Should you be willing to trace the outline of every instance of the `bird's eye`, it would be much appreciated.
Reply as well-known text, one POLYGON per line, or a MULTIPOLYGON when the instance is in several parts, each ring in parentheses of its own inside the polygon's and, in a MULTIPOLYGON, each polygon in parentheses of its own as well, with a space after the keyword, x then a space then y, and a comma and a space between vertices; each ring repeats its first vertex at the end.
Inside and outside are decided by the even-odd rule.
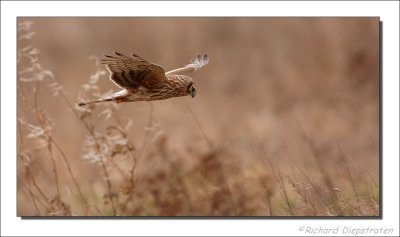
POLYGON ((189 94, 194 98, 196 94, 196 89, 194 85, 194 83, 190 83, 187 88, 187 93, 189 94))

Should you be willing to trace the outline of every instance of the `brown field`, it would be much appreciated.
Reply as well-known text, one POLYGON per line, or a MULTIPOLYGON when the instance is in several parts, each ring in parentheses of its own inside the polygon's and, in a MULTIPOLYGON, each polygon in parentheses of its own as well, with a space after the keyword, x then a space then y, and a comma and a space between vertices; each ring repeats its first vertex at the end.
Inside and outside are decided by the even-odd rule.
POLYGON ((131 18, 18 18, 18 67, 17 90, 18 94, 17 149, 17 216, 376 216, 380 216, 379 172, 379 18, 131 18), (159 64, 168 70, 183 66, 198 53, 208 53, 211 63, 193 74, 198 92, 194 99, 188 96, 161 101, 117 104, 107 103, 80 109, 75 106, 78 101, 98 98, 102 94, 119 89, 108 78, 108 73, 103 65, 96 64, 99 58, 114 51, 128 54, 133 52, 152 62, 159 64))

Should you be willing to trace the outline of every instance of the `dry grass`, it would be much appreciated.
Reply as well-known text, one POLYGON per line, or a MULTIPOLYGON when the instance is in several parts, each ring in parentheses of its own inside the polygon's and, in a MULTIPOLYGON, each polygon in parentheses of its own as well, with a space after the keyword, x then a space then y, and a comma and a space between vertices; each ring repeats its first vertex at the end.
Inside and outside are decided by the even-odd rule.
POLYGON ((126 19, 25 18, 18 21, 18 163, 18 216, 379 216, 379 74, 378 19, 374 18, 307 18, 292 19, 280 18, 197 18, 179 19, 134 18, 126 19), (74 106, 78 101, 101 96, 112 84, 107 82, 108 75, 96 56, 87 55, 131 50, 133 43, 139 51, 134 52, 158 63, 166 62, 168 68, 182 65, 198 51, 192 52, 192 47, 210 54, 210 64, 194 76, 199 93, 195 99, 179 98, 157 102, 142 102, 118 105, 110 103, 83 108, 74 106), (108 38, 128 30, 132 30, 125 39, 108 38), (162 38, 163 42, 151 46, 148 41, 162 38), (79 41, 92 43, 80 51, 79 41), (57 30, 56 26, 64 26, 65 33, 57 30))

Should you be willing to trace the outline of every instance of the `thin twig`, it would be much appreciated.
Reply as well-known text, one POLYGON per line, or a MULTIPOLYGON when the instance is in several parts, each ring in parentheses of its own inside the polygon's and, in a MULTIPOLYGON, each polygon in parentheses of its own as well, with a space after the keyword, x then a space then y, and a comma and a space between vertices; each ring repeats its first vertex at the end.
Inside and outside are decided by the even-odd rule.
MULTIPOLYGON (((261 142, 258 142, 258 143, 268 162, 271 169, 273 175, 278 184, 280 193, 284 198, 289 210, 290 213, 293 217, 294 213, 293 208, 290 202, 286 189, 283 178, 282 177, 281 172, 277 166, 278 171, 276 173, 275 168, 275 167, 263 145, 261 142)), ((262 166, 266 167, 266 166, 263 160, 259 160, 265 165, 262 166)))
POLYGON ((192 116, 202 133, 205 139, 208 144, 209 148, 212 148, 213 147, 211 142, 206 134, 203 129, 200 123, 195 115, 191 109, 186 104, 185 106, 192 116))
MULTIPOLYGON (((68 99, 63 91, 62 90, 60 94, 64 101, 82 123, 92 137, 95 142, 96 151, 100 154, 102 153, 101 148, 100 150, 100 145, 95 135, 94 130, 85 120, 81 118, 77 112, 68 99)), ((101 155, 100 163, 102 168, 105 176, 107 191, 110 195, 112 192, 112 186, 108 172, 105 164, 104 159, 101 155)), ((111 196, 112 209, 113 215, 116 215, 117 209, 116 211, 116 206, 113 198, 111 196)))
MULTIPOLYGON (((50 140, 49 142, 48 136, 46 140, 47 144, 47 147, 49 151, 50 155, 50 161, 52 166, 53 174, 55 179, 55 183, 57 196, 57 200, 59 200, 59 202, 61 197, 58 179, 58 175, 57 171, 56 162, 52 152, 51 145, 50 140)), ((33 89, 34 97, 34 107, 35 113, 39 122, 41 126, 44 131, 47 131, 45 122, 38 108, 37 101, 37 97, 38 85, 37 83, 33 89)))
POLYGON ((38 207, 36 202, 36 198, 39 202, 40 201, 35 195, 32 190, 32 187, 30 182, 28 187, 21 179, 19 182, 20 183, 28 190, 29 196, 30 197, 34 207, 36 215, 39 216, 41 215, 38 207))
POLYGON ((356 188, 355 182, 351 173, 351 171, 349 165, 348 165, 346 160, 346 156, 339 145, 337 143, 337 147, 340 153, 340 157, 341 157, 346 169, 347 174, 350 180, 354 194, 355 195, 359 213, 361 214, 361 210, 359 197, 358 192, 356 188))
POLYGON ((70 175, 73 182, 79 194, 79 198, 83 200, 85 204, 86 209, 85 212, 87 216, 89 214, 89 210, 88 201, 83 194, 83 193, 72 171, 71 167, 67 158, 64 152, 58 144, 54 139, 55 138, 51 137, 51 141, 61 155, 65 164, 66 164, 67 170, 70 175))

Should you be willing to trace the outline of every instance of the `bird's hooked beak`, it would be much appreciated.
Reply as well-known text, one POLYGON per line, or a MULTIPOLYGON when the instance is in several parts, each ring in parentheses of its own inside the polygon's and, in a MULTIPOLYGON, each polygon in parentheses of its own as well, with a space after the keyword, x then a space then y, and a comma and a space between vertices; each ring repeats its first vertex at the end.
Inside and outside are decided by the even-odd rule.
POLYGON ((191 93, 192 98, 194 98, 197 93, 196 90, 192 90, 191 93))

